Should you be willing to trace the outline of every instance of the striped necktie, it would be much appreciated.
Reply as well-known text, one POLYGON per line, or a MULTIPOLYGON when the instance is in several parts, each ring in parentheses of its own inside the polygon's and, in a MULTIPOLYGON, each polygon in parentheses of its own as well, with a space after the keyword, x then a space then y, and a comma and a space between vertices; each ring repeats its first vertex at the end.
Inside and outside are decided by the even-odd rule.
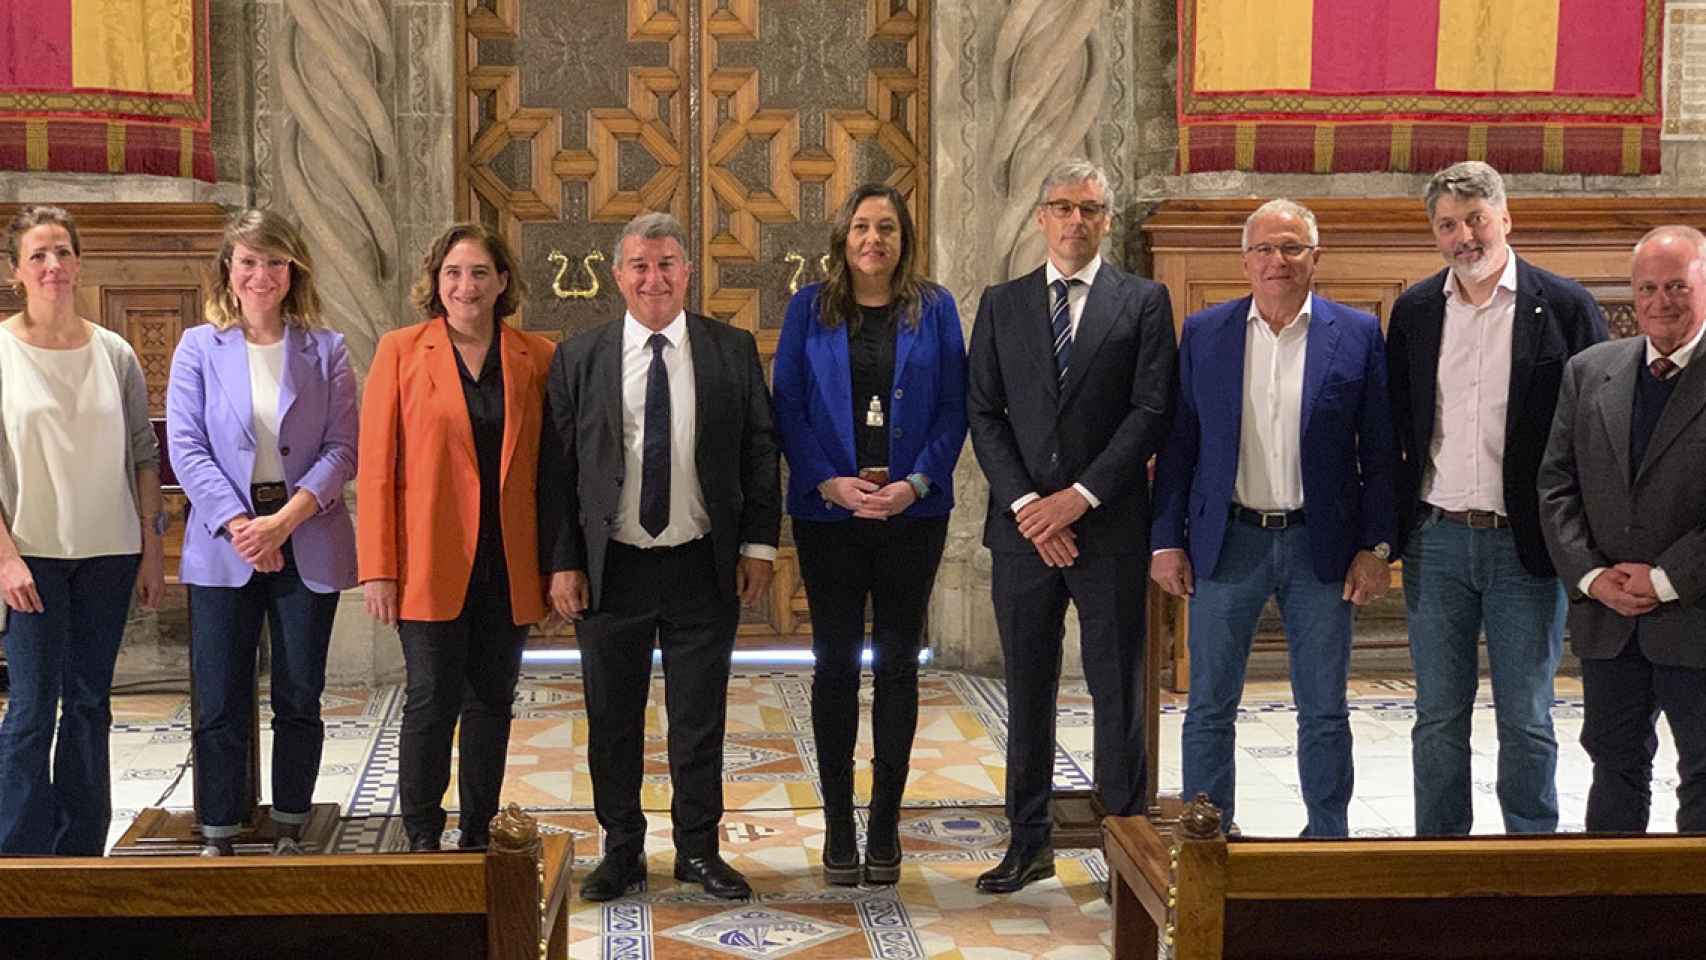
POLYGON ((1050 287, 1053 303, 1051 314, 1051 328, 1053 336, 1053 349, 1058 382, 1064 383, 1070 363, 1072 348, 1072 335, 1069 290, 1069 286, 1081 284, 1082 280, 1062 278, 1051 282, 1050 287))

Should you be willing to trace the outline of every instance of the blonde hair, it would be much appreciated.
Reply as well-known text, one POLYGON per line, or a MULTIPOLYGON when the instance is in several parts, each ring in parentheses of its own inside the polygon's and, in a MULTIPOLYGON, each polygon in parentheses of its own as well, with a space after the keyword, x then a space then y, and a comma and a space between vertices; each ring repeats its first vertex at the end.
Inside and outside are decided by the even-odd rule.
POLYGON ((222 247, 209 278, 209 293, 204 306, 204 319, 218 330, 225 330, 242 323, 241 307, 231 286, 230 276, 235 246, 240 243, 261 253, 283 257, 290 265, 290 283, 282 304, 283 321, 306 330, 316 330, 324 326, 320 302, 314 286, 312 259, 298 231, 282 216, 269 210, 247 208, 234 213, 227 221, 222 247))
POLYGON ((452 226, 436 239, 423 259, 421 272, 410 291, 409 301, 425 320, 445 316, 447 311, 437 289, 437 275, 449 253, 457 244, 465 240, 477 241, 491 257, 496 272, 507 277, 507 284, 494 305, 494 318, 499 321, 517 312, 527 292, 527 285, 517 268, 516 259, 502 236, 480 224, 462 223, 452 226))
POLYGON ((24 235, 38 226, 49 225, 60 226, 67 231, 72 249, 76 256, 81 257, 80 237, 74 218, 64 208, 50 205, 29 205, 21 208, 9 225, 7 235, 7 252, 13 275, 9 282, 15 294, 21 297, 25 296, 23 282, 17 274, 21 242, 24 235))

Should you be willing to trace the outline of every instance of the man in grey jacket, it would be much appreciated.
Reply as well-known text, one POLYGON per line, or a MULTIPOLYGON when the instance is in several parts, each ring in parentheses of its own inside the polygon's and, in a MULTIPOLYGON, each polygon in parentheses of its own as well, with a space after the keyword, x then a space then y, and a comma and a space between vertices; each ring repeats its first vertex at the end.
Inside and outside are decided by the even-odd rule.
POLYGON ((1641 336, 1596 345, 1572 358, 1565 371, 1547 452, 1538 478, 1543 529, 1552 558, 1571 596, 1568 618, 1574 651, 1581 657, 1585 707, 1582 742, 1594 765, 1585 825, 1590 832, 1641 832, 1647 829, 1657 713, 1665 712, 1679 752, 1679 831, 1706 832, 1706 622, 1706 500, 1699 475, 1706 462, 1706 358, 1700 358, 1699 345, 1706 308, 1706 237, 1691 227, 1670 226, 1654 229, 1635 246, 1631 281, 1641 336))

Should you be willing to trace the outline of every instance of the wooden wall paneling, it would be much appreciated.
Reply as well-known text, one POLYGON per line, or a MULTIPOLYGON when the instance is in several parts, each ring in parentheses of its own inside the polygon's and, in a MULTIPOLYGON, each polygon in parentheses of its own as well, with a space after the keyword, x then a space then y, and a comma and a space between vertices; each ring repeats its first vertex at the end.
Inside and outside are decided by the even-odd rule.
MULTIPOLYGON (((1665 223, 1706 223, 1706 198, 1623 198, 1578 196, 1549 198, 1510 198, 1512 248, 1525 259, 1584 284, 1600 303, 1615 337, 1637 334, 1628 276, 1632 246, 1647 230, 1665 223)), ((1403 289, 1444 269, 1420 198, 1330 198, 1302 200, 1318 217, 1322 252, 1315 285, 1320 294, 1378 314, 1385 327, 1394 301, 1403 289)), ((1249 293, 1239 254, 1242 222, 1262 202, 1258 199, 1178 200, 1164 202, 1142 225, 1155 276, 1172 290, 1176 329, 1190 312, 1249 293)), ((1189 685, 1185 605, 1152 590, 1156 623, 1169 625, 1175 690, 1189 685)), ((1385 622, 1388 629, 1402 626, 1401 582, 1394 567, 1394 594, 1359 615, 1359 626, 1385 622)))

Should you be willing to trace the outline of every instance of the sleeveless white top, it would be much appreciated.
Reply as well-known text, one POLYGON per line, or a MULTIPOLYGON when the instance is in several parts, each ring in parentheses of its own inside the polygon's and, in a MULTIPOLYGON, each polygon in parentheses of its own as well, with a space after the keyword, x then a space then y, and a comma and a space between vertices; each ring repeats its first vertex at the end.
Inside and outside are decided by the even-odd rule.
POLYGON ((254 465, 250 480, 252 484, 284 482, 285 478, 278 436, 280 421, 279 397, 284 365, 286 339, 280 339, 277 343, 266 345, 246 344, 250 377, 252 416, 251 428, 256 440, 254 465))
POLYGON ((124 399, 112 365, 99 354, 93 342, 68 351, 30 346, 9 331, 0 327, 0 377, 7 385, 0 397, 0 421, 16 467, 18 506, 10 531, 21 555, 63 559, 139 553, 141 535, 131 476, 127 472, 128 435, 124 399))

